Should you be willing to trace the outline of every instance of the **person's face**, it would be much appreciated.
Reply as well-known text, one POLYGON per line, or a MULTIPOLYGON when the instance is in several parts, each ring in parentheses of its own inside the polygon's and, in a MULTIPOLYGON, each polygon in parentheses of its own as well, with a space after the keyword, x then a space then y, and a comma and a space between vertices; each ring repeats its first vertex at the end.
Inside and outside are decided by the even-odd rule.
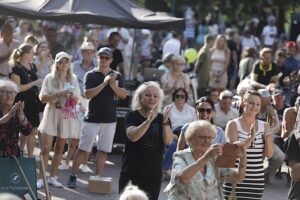
POLYGON ((96 48, 94 49, 98 48, 99 44, 99 38, 98 40, 97 36, 91 36, 89 40, 88 41, 88 42, 92 42, 94 47, 96 48))
POLYGON ((57 38, 57 34, 55 30, 48 30, 45 35, 47 40, 49 44, 52 44, 56 42, 57 38))
POLYGON ((33 47, 29 52, 24 54, 22 57, 26 60, 30 61, 31 62, 34 56, 34 52, 33 47))
POLYGON ((179 91, 175 94, 175 98, 174 101, 175 105, 181 105, 185 104, 185 101, 187 97, 186 96, 184 92, 183 91, 179 91))
POLYGON ((261 98, 258 96, 254 95, 250 95, 249 97, 242 102, 243 112, 244 113, 249 114, 255 116, 260 112, 261 106, 262 105, 261 98))
POLYGON ((197 130, 196 131, 191 138, 190 144, 191 148, 197 151, 204 152, 206 152, 211 145, 212 140, 214 139, 214 135, 212 131, 208 128, 204 127, 206 128, 204 128, 197 130))
POLYGON ((218 45, 217 43, 218 48, 224 48, 226 41, 226 39, 222 37, 218 40, 218 45))
POLYGON ((115 35, 113 36, 112 36, 110 40, 110 44, 113 48, 117 48, 120 42, 120 38, 121 40, 120 36, 116 35, 115 35))
POLYGON ((284 65, 282 64, 284 63, 286 58, 286 54, 284 53, 279 53, 276 57, 276 63, 280 65, 284 65))
POLYGON ((22 26, 20 28, 22 33, 27 33, 29 28, 29 25, 27 24, 22 24, 22 26))
POLYGON ((172 70, 175 72, 181 72, 183 64, 183 63, 177 61, 173 63, 172 66, 172 70))
POLYGON ((13 29, 11 27, 7 27, 6 29, 1 32, 1 36, 5 42, 10 42, 13 38, 13 29))
POLYGON ((67 72, 69 70, 70 66, 70 60, 67 58, 64 58, 60 59, 57 63, 58 71, 62 73, 63 72, 67 72))
POLYGON ((232 103, 232 96, 224 96, 219 102, 219 103, 221 110, 223 110, 225 112, 229 111, 232 103))
POLYGON ((271 97, 262 97, 261 100, 262 107, 265 107, 271 104, 271 97))
POLYGON ((145 90, 145 91, 140 97, 140 99, 141 107, 147 110, 151 110, 159 103, 160 99, 159 91, 154 87, 150 87, 145 90))
POLYGON ((100 53, 98 56, 98 63, 99 63, 101 67, 109 67, 113 59, 111 59, 113 58, 104 53, 100 53))
POLYGON ((38 51, 38 52, 40 55, 43 51, 46 55, 47 54, 49 53, 49 47, 47 43, 44 43, 40 45, 38 51))
POLYGON ((0 89, 0 103, 1 107, 8 108, 10 109, 13 105, 15 100, 15 96, 17 95, 17 92, 11 88, 7 86, 5 86, 0 89))
POLYGON ((285 96, 281 94, 275 96, 273 96, 274 102, 277 104, 282 104, 280 105, 284 104, 285 98, 285 96))
POLYGON ((294 47, 291 47, 287 48, 287 56, 290 57, 294 56, 296 53, 296 48, 294 47))
POLYGON ((82 55, 84 60, 91 62, 93 59, 95 55, 95 51, 94 50, 90 50, 86 49, 87 50, 82 50, 82 55))
POLYGON ((208 102, 203 102, 199 104, 196 109, 196 113, 199 120, 206 120, 210 122, 212 118, 214 115, 214 110, 208 102))
POLYGON ((219 93, 216 91, 212 91, 209 96, 210 96, 210 99, 215 103, 217 103, 219 98, 219 93))
POLYGON ((270 53, 265 53, 263 54, 261 59, 264 65, 269 65, 272 61, 272 54, 270 53))

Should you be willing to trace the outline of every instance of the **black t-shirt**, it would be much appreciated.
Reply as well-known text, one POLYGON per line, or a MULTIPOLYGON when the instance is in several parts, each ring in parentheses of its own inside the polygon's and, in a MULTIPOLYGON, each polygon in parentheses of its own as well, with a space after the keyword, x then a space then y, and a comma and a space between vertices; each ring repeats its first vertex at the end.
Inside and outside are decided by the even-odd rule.
MULTIPOLYGON (((288 161, 295 161, 298 163, 300 163, 300 149, 299 144, 296 139, 294 134, 291 134, 288 139, 287 143, 286 144, 286 148, 285 160, 288 165, 288 161)), ((296 182, 292 181, 289 192, 288 197, 289 200, 299 200, 300 198, 300 181, 296 182)))
MULTIPOLYGON (((30 70, 26 69, 25 67, 18 63, 17 65, 12 68, 12 73, 18 75, 20 78, 20 84, 23 85, 27 84, 38 79, 36 66, 32 63, 30 65, 30 70)), ((16 102, 20 100, 25 102, 26 103, 36 103, 38 99, 38 87, 34 86, 27 90, 28 91, 20 92, 18 93, 15 99, 16 102)))
MULTIPOLYGON (((163 154, 165 145, 162 138, 162 125, 163 115, 159 114, 150 125, 147 131, 137 142, 131 142, 126 136, 125 150, 122 161, 122 172, 137 173, 135 174, 146 173, 151 173, 160 174, 162 168, 163 154)), ((131 126, 138 126, 144 122, 147 119, 141 115, 138 111, 132 111, 126 115, 125 120, 125 129, 131 126)))
MULTIPOLYGON (((108 83, 108 85, 104 87, 100 93, 88 101, 88 112, 84 120, 85 122, 98 123, 109 123, 116 122, 117 119, 116 114, 116 97, 113 91, 109 85, 108 83)), ((90 70, 92 71, 87 72, 84 78, 85 89, 90 89, 95 87, 99 85, 104 82, 105 75, 102 73, 97 69, 90 70)), ((118 84, 118 86, 123 88, 123 80, 121 74, 118 72, 112 70, 106 75, 108 75, 112 73, 116 73, 117 75, 116 81, 118 84)))
POLYGON ((263 69, 260 63, 262 62, 258 61, 254 64, 253 72, 257 77, 257 82, 262 84, 267 85, 269 84, 272 77, 277 76, 279 72, 278 73, 278 68, 276 64, 272 62, 269 67, 268 69, 263 69))

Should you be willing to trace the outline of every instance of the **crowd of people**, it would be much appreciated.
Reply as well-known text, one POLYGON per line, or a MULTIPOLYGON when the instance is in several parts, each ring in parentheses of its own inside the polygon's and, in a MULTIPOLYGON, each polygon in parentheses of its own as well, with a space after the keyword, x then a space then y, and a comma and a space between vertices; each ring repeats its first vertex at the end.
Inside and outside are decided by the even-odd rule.
MULTIPOLYGON (((261 199, 266 184, 271 184, 270 176, 282 179, 281 167, 284 161, 288 164, 287 184, 290 188, 288 199, 300 199, 299 150, 299 136, 293 130, 299 126, 300 86, 300 41, 288 41, 284 43, 275 43, 278 37, 274 17, 269 17, 260 37, 255 36, 248 25, 240 36, 240 31, 233 27, 216 33, 211 29, 201 30, 202 38, 201 48, 191 51, 191 38, 180 32, 172 32, 172 37, 166 36, 160 44, 162 62, 157 64, 157 68, 163 71, 163 75, 156 81, 141 82, 134 90, 131 102, 131 111, 126 114, 124 123, 125 147, 119 179, 119 192, 138 191, 134 194, 144 199, 158 200, 162 181, 169 181, 168 185, 165 189, 169 199, 261 199), (216 159, 223 155, 223 147, 227 144, 232 144, 236 151, 236 162, 233 168, 216 168, 216 159), (264 167, 264 159, 268 159, 268 167, 264 167)), ((125 81, 131 80, 133 71, 130 67, 132 39, 128 30, 124 28, 112 28, 105 31, 94 26, 87 31, 84 40, 80 40, 78 34, 73 45, 78 46, 71 50, 58 40, 57 25, 47 22, 41 23, 44 34, 36 35, 29 32, 30 21, 22 20, 16 26, 16 20, 10 18, 1 25, 0 58, 0 157, 7 157, 12 155, 33 157, 37 135, 43 163, 48 163, 50 151, 54 150, 47 184, 59 188, 64 185, 57 175, 57 171, 72 169, 66 186, 75 189, 77 185, 77 177, 81 164, 84 172, 93 149, 96 153, 95 157, 96 175, 103 176, 107 154, 111 152, 117 124, 117 101, 127 98, 129 93, 125 87, 125 81), (65 151, 67 155, 63 161, 65 151)), ((153 49, 150 30, 142 30, 141 46, 135 48, 141 65, 132 76, 142 81, 144 69, 152 67, 153 49)), ((37 181, 37 188, 44 188, 42 174, 37 181)))

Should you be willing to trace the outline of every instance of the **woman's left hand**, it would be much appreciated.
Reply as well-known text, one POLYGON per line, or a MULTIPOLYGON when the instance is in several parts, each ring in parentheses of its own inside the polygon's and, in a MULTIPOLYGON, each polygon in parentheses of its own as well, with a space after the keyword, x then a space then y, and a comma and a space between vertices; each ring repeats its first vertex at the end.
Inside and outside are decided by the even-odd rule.
POLYGON ((20 121, 23 121, 25 117, 24 111, 23 111, 25 106, 24 102, 18 102, 17 115, 20 121))
POLYGON ((219 156, 223 154, 223 146, 225 145, 221 144, 215 144, 211 145, 207 152, 211 155, 211 157, 219 156))

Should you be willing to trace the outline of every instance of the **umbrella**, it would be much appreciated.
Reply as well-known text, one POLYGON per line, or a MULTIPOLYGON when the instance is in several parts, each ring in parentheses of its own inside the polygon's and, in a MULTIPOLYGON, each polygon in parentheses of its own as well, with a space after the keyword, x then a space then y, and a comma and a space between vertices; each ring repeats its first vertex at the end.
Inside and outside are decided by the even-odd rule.
POLYGON ((184 29, 184 19, 169 16, 153 12, 130 0, 0 0, 0 11, 1 15, 11 15, 16 17, 48 20, 57 21, 61 23, 72 22, 77 22, 87 24, 99 24, 113 26, 132 28, 142 28, 156 30, 173 30, 175 29, 180 30, 184 29))

